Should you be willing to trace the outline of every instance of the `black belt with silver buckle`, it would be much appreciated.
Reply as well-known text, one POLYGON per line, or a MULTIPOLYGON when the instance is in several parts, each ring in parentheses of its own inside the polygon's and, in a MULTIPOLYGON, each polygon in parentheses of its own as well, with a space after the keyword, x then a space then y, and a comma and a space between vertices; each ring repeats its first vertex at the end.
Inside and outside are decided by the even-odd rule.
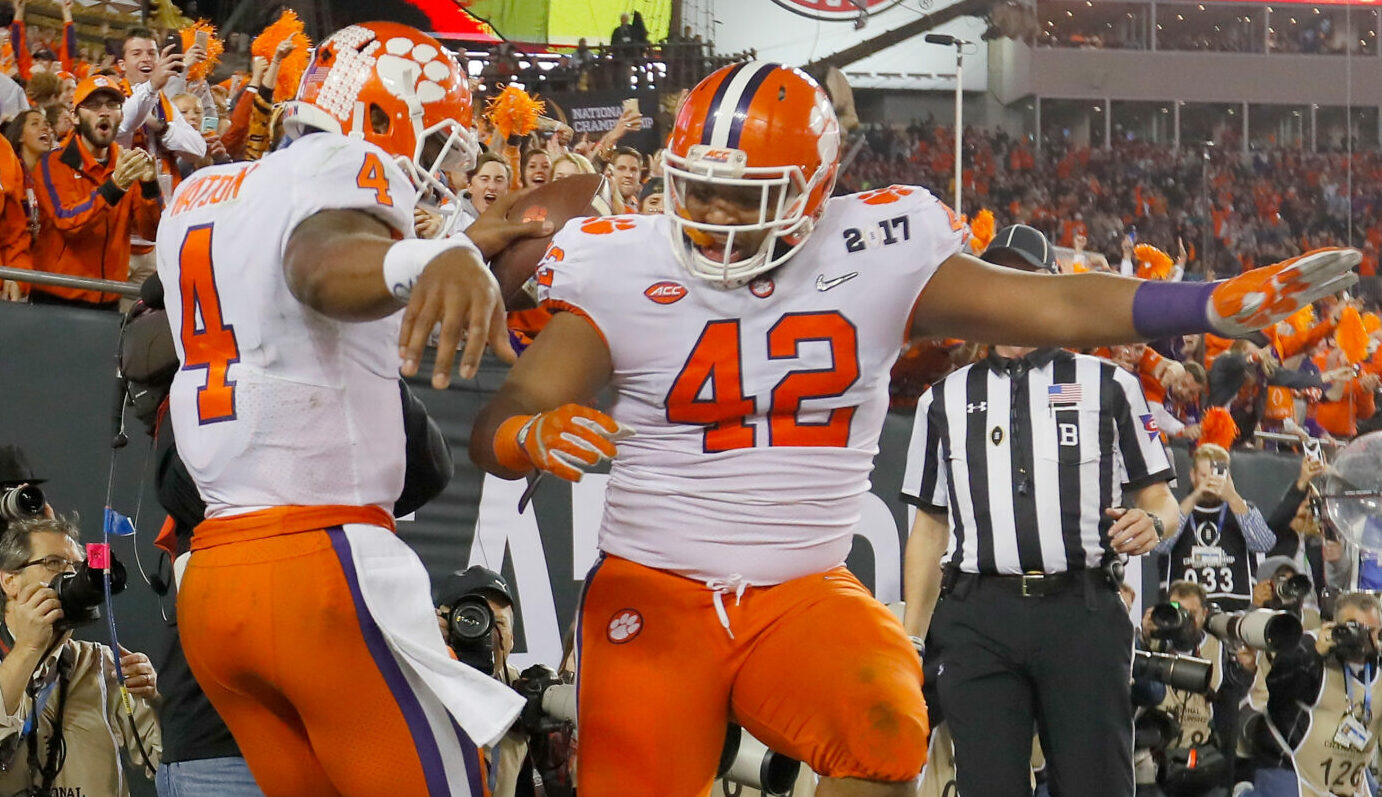
POLYGON ((1017 593, 1020 597, 1047 597, 1060 594, 1083 584, 1085 573, 1081 570, 1052 573, 1031 573, 1016 575, 1000 574, 963 574, 975 578, 983 588, 994 587, 1017 593))

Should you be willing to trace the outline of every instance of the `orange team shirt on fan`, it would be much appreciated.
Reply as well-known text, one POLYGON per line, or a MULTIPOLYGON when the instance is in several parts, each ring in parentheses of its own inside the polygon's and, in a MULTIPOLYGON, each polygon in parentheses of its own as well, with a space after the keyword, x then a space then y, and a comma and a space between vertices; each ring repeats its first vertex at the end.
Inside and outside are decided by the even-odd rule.
POLYGON ((1166 392, 1164 385, 1157 379, 1156 372, 1163 362, 1165 358, 1149 346, 1144 346, 1142 354, 1138 364, 1138 375, 1144 395, 1148 402, 1161 404, 1165 404, 1166 392))
POLYGON ((625 216, 570 220, 556 236, 537 272, 540 298, 549 309, 586 316, 607 342, 613 363, 611 416, 636 430, 613 461, 599 537, 604 552, 704 581, 736 576, 753 585, 770 585, 832 568, 845 560, 862 507, 888 401, 889 369, 899 354, 914 303, 940 264, 960 250, 968 231, 946 206, 921 187, 895 187, 831 199, 813 235, 787 263, 742 287, 726 289, 688 273, 669 248, 670 220, 663 216, 625 216))
POLYGON ((283 269, 284 251, 292 231, 304 220, 324 210, 347 209, 366 212, 388 225, 398 237, 413 237, 413 190, 408 179, 383 150, 359 140, 324 133, 309 135, 259 161, 202 168, 179 187, 164 212, 157 236, 158 271, 166 290, 169 320, 182 366, 175 378, 170 397, 172 418, 181 456, 207 504, 207 517, 223 517, 282 505, 346 505, 391 507, 403 488, 404 436, 398 384, 400 314, 358 324, 335 320, 305 306, 289 292, 283 269))

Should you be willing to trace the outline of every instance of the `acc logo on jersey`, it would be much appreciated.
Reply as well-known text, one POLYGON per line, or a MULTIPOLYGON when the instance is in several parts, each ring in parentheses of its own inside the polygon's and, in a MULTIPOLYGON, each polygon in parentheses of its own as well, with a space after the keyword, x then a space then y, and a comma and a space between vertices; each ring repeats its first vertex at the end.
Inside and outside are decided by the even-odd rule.
POLYGON ((881 205, 893 203, 914 192, 914 189, 905 186, 893 185, 883 189, 877 189, 858 194, 858 199, 868 205, 881 205))
POLYGON ((613 644, 623 644, 631 641, 639 635, 643 627, 643 619, 640 613, 633 609, 622 609, 613 616, 607 628, 607 637, 613 644))
POLYGON ((1149 414, 1145 414, 1140 416, 1144 431, 1148 434, 1149 440, 1154 440, 1159 436, 1161 431, 1153 416, 1149 414))
POLYGON ((688 293, 688 289, 680 283, 672 281, 662 281, 653 284, 645 290, 644 295, 652 301, 659 304, 668 305, 680 300, 688 293))
POLYGON ((581 224, 581 232, 598 235, 609 234, 619 230, 626 230, 634 228, 635 224, 632 218, 617 216, 611 217, 599 217, 589 218, 581 224))
POLYGON ((761 276, 752 280, 749 284, 749 288, 752 294, 759 298, 767 298, 772 295, 775 289, 775 282, 770 278, 761 276))

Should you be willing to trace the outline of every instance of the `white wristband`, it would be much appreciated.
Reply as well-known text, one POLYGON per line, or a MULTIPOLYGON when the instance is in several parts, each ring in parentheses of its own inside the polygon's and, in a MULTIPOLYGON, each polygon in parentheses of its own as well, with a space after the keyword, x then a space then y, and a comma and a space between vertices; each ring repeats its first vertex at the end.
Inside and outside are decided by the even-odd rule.
POLYGON ((386 253, 383 264, 382 275, 389 292, 400 301, 407 301, 416 282, 428 265, 441 254, 452 249, 466 249, 473 252, 484 263, 483 255, 468 237, 461 233, 445 239, 404 239, 393 244, 386 253))

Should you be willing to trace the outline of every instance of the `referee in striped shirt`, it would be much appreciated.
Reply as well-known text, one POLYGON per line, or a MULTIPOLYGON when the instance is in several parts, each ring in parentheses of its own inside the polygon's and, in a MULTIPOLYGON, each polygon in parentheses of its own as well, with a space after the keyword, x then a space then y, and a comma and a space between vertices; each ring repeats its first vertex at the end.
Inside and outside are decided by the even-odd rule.
MULTIPOLYGON (((902 493, 918 510, 905 558, 906 620, 909 634, 929 640, 939 702, 954 741, 958 792, 966 797, 1008 797, 1029 793, 1032 734, 1036 727, 1047 760, 1051 793, 1063 797, 1132 797, 1134 790, 1129 682, 1134 629, 1117 591, 1125 557, 1151 552, 1168 529, 1178 528, 1179 508, 1167 485, 1174 473, 1137 379, 1108 362, 1056 348, 1033 349, 998 346, 988 357, 939 381, 919 400, 902 493)), ((1055 271, 1050 245, 1040 231, 1018 224, 1000 231, 982 258, 995 264, 1035 271, 1055 271)))

